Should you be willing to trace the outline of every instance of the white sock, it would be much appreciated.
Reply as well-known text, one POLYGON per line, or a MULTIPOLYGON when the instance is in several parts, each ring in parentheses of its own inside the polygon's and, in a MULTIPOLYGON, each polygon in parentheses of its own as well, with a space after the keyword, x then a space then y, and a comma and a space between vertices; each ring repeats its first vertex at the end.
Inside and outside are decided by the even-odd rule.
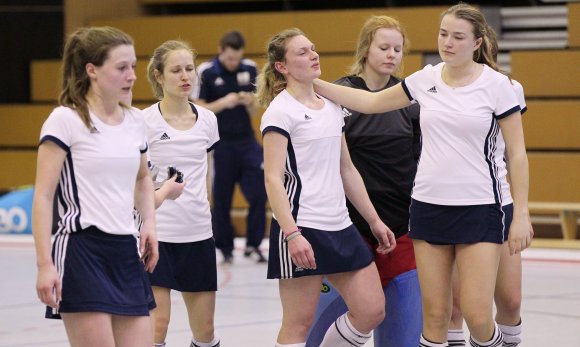
POLYGON ((304 343, 290 344, 284 344, 276 343, 275 347, 305 347, 306 345, 305 341, 304 343))
POLYGON ((422 334, 420 339, 420 343, 419 346, 422 347, 447 347, 449 346, 447 342, 439 343, 432 342, 426 339, 422 334))
POLYGON ((220 345, 220 339, 215 334, 214 337, 212 341, 210 342, 200 342, 196 340, 195 339, 195 338, 192 339, 190 347, 219 347, 220 345))
POLYGON ((337 318, 335 322, 330 326, 325 335, 320 347, 343 347, 362 346, 372 337, 372 332, 365 334, 358 331, 352 324, 348 318, 348 312, 337 318))
POLYGON ((448 332, 448 343, 449 347, 467 346, 466 345, 466 343, 463 329, 449 329, 448 332))
POLYGON ((471 336, 470 339, 470 343, 472 347, 502 347, 503 341, 503 335, 496 323, 495 325, 494 332, 492 337, 490 341, 485 342, 481 342, 477 340, 471 336))
POLYGON ((521 335, 522 333, 522 323, 520 319, 519 325, 513 326, 497 324, 502 333, 504 337, 503 347, 515 347, 519 345, 522 341, 521 335))

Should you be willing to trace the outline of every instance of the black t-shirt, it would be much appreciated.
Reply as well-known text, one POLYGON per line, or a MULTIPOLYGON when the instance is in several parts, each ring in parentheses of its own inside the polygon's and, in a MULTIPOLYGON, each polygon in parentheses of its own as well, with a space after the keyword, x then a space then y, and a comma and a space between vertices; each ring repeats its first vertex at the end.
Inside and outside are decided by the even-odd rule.
MULTIPOLYGON (((355 166, 361 174, 367 191, 374 206, 383 222, 399 237, 408 231, 410 197, 421 149, 421 136, 419 122, 419 106, 415 104, 402 109, 378 115, 368 115, 348 109, 350 115, 345 118, 345 135, 351 158, 355 166)), ((360 232, 374 240, 370 232, 368 224, 348 200, 347 205, 351 219, 360 232)), ((362 78, 354 76, 349 76, 339 79, 334 83, 358 89, 369 90, 362 78)), ((391 77, 385 88, 390 87, 400 82, 397 78, 391 77)))

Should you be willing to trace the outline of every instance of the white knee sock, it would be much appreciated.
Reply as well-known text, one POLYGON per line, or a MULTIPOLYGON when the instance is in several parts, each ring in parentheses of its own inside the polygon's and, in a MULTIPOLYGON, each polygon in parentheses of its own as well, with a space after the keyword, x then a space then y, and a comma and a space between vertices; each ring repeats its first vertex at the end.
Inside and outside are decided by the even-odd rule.
POLYGON ((447 347, 449 346, 447 342, 439 343, 432 342, 428 340, 422 335, 421 335, 419 347, 447 347))
POLYGON ((372 335, 372 332, 365 334, 358 331, 349 320, 346 312, 345 314, 337 318, 335 322, 330 326, 325 335, 320 347, 343 347, 362 346, 369 340, 372 335))
POLYGON ((463 329, 452 329, 448 330, 448 343, 449 347, 453 347, 466 346, 466 343, 463 329))
POLYGON ((190 347, 219 347, 220 345, 220 339, 215 334, 214 337, 212 341, 210 342, 200 342, 193 338, 191 342, 190 347))
POLYGON ((471 336, 470 339, 470 343, 472 347, 502 347, 503 341, 503 335, 496 323, 495 325, 494 332, 492 337, 490 341, 485 342, 481 342, 477 340, 471 336))
POLYGON ((275 347, 305 347, 306 345, 305 341, 304 343, 290 344, 284 344, 276 343, 275 347))
POLYGON ((504 338, 503 347, 515 347, 519 345, 522 341, 521 335, 522 333, 522 323, 520 319, 519 324, 515 326, 511 326, 498 324, 499 328, 503 334, 504 338))

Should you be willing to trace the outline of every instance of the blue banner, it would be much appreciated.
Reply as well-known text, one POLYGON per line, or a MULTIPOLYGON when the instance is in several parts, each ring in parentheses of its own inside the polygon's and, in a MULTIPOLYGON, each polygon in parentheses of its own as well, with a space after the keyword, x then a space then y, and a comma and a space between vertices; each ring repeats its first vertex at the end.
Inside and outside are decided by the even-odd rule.
POLYGON ((33 188, 27 188, 8 193, 4 195, 0 196, 0 234, 32 234, 32 225, 31 221, 33 196, 34 192, 33 188))

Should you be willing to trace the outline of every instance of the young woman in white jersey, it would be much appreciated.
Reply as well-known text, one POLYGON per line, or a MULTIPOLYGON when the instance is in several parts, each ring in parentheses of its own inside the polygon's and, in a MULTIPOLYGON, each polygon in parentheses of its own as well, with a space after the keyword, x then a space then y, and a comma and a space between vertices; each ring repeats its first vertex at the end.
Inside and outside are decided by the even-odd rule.
MULTIPOLYGON (((504 337, 503 347, 516 347, 522 342, 522 321, 520 312, 522 301, 522 272, 521 253, 510 255, 508 243, 506 241, 502 248, 495 288, 494 299, 496 310, 495 320, 504 337)), ((463 318, 460 308, 460 297, 459 282, 455 268, 452 279, 453 293, 453 305, 448 335, 449 346, 465 346, 466 344, 463 328, 463 318)), ((522 85, 512 78, 511 83, 518 98, 522 116, 527 109, 522 85)), ((499 49, 496 38, 493 34, 489 36, 494 61, 497 62, 497 56, 499 49)), ((533 229, 530 224, 529 232, 533 237, 533 229)), ((502 203, 507 205, 512 203, 511 199, 502 203)), ((509 190, 509 185, 504 188, 509 190)), ((504 195, 509 196, 509 191, 504 195)), ((503 141, 502 136, 498 139, 503 141)))
POLYGON ((350 158, 342 129, 344 125, 343 113, 340 107, 314 93, 312 81, 320 76, 319 58, 312 44, 299 29, 287 29, 275 35, 269 43, 267 53, 268 60, 264 67, 258 83, 258 98, 261 104, 268 107, 262 118, 261 129, 264 136, 265 170, 266 188, 274 216, 270 233, 270 249, 268 278, 278 278, 283 312, 282 326, 279 332, 276 346, 303 347, 317 307, 323 276, 327 278, 341 294, 350 310, 337 319, 328 329, 321 345, 334 347, 360 345, 370 338, 371 331, 384 319, 384 299, 377 270, 370 250, 350 220, 346 207, 345 194, 366 220, 378 241, 377 252, 386 253, 393 249, 396 242, 393 234, 380 219, 370 201, 361 178, 350 158))
POLYGON ((420 346, 446 346, 451 304, 451 279, 453 264, 457 263, 461 292, 461 308, 470 331, 472 346, 501 346, 503 338, 494 321, 492 311, 494 290, 499 260, 505 233, 509 232, 509 247, 512 254, 518 253, 528 247, 531 241, 527 201, 528 195, 528 166, 524 143, 519 104, 508 77, 498 72, 493 59, 488 35, 492 30, 479 10, 466 4, 459 4, 448 9, 442 14, 438 40, 439 51, 443 62, 435 66, 429 65, 405 79, 402 83, 378 93, 374 93, 342 87, 321 81, 314 82, 318 92, 347 107, 366 113, 382 112, 407 106, 414 99, 421 105, 422 153, 413 190, 410 214, 410 236, 413 237, 423 301, 423 331, 420 346), (508 169, 512 185, 513 205, 503 206, 502 200, 508 200, 506 176, 508 169), (505 148, 497 141, 500 131, 505 141, 505 148), (513 209, 513 220, 510 225, 508 218, 513 209), (509 158, 506 169, 504 150, 509 158))
POLYGON ((68 38, 63 55, 63 89, 59 98, 60 106, 53 111, 42 127, 38 156, 37 173, 33 206, 33 229, 38 267, 37 292, 41 301, 47 305, 46 318, 62 318, 71 346, 95 347, 102 346, 151 346, 153 342, 149 312, 155 305, 146 273, 154 269, 158 259, 154 212, 153 186, 147 168, 145 126, 141 112, 124 104, 129 97, 135 78, 136 58, 132 39, 120 30, 109 27, 79 29, 68 38), (50 241, 55 190, 59 205, 58 227, 51 251, 50 241), (139 234, 133 221, 134 205, 142 216, 142 227, 139 234))
POLYGON ((148 66, 148 79, 156 96, 160 101, 144 110, 147 129, 147 138, 150 148, 149 155, 150 165, 159 168, 158 181, 168 180, 156 193, 156 217, 159 242, 159 265, 150 275, 157 307, 152 313, 155 333, 155 346, 164 346, 170 320, 171 304, 171 290, 180 291, 187 308, 189 323, 192 334, 191 347, 218 347, 221 341, 214 333, 214 318, 217 278, 215 247, 212 230, 210 209, 207 194, 208 153, 219 140, 217 119, 213 112, 187 101, 195 79, 194 53, 189 45, 182 41, 170 40, 156 48, 148 66), (175 176, 167 178, 169 166, 173 166, 183 174, 182 193, 172 200, 172 192, 179 192, 175 176), (163 202, 169 195, 170 199, 163 202))

